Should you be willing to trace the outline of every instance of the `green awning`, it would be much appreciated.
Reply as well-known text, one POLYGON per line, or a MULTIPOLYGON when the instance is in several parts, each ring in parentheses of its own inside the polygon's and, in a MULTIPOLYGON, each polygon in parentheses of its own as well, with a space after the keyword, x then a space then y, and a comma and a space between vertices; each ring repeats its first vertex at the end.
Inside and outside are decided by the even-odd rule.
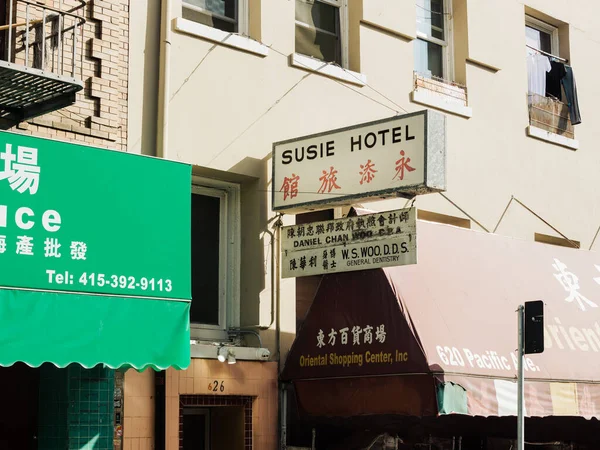
POLYGON ((189 302, 173 300, 32 291, 12 289, 0 289, 0 365, 8 366, 20 361, 34 367, 49 361, 60 368, 76 362, 89 369, 101 363, 114 369, 125 366, 131 366, 139 370, 151 367, 156 370, 163 370, 170 366, 184 370, 190 363, 190 349, 189 302))
POLYGON ((183 163, 7 132, 0 132, 0 365, 7 366, 19 361, 35 367, 49 361, 60 368, 76 362, 88 368, 101 364, 114 368, 125 367, 164 369, 168 367, 185 368, 190 364, 189 313, 191 294, 191 166, 183 163))
POLYGON ((468 405, 466 389, 460 385, 452 382, 440 382, 437 386, 436 390, 439 415, 455 413, 462 414, 468 414, 468 405))

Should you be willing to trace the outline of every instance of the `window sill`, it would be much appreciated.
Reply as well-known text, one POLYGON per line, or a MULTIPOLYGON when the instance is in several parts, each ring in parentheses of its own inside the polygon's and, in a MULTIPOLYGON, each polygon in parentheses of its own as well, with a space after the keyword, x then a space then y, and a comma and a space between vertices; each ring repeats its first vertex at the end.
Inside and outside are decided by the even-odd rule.
POLYGON ((176 17, 173 21, 174 30, 183 33, 198 37, 229 47, 260 56, 267 56, 269 52, 269 48, 265 45, 249 38, 241 35, 227 32, 198 23, 180 17, 176 17))
POLYGON ((411 97, 412 102, 422 104, 428 106, 447 112, 467 118, 472 118, 472 108, 449 100, 447 96, 425 89, 412 90, 411 97))
POLYGON ((367 79, 366 75, 348 70, 330 63, 325 62, 314 58, 296 53, 290 54, 290 65, 295 67, 313 72, 332 78, 360 86, 365 86, 367 83, 367 79))
POLYGON ((577 150, 579 147, 579 141, 574 139, 568 138, 531 125, 527 127, 527 135, 531 137, 535 138, 558 145, 574 150, 577 150))

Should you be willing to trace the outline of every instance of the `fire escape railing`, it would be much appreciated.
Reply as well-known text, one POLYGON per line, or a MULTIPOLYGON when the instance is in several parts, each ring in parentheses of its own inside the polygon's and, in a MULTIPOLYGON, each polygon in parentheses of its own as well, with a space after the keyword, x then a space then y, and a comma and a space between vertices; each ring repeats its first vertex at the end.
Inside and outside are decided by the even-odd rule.
POLYGON ((68 10, 63 10, 63 0, 57 0, 58 8, 37 3, 31 0, 9 0, 8 15, 8 24, 0 26, 0 32, 6 32, 3 36, 6 45, 0 47, 3 52, 0 62, 0 125, 5 128, 4 119, 16 123, 66 107, 76 102, 76 92, 83 90, 84 48, 84 25, 86 21, 83 15, 86 4, 85 0, 78 0, 80 5, 68 10))
MULTIPOLYGON (((8 29, 7 52, 7 62, 15 64, 14 58, 17 54, 16 45, 13 41, 13 29, 17 36, 16 28, 25 26, 24 35, 24 66, 45 70, 47 59, 46 43, 48 39, 56 43, 57 56, 55 65, 51 71, 57 75, 65 75, 65 37, 71 37, 72 43, 71 48, 72 56, 69 73, 72 78, 76 78, 78 49, 81 60, 79 67, 79 78, 83 78, 82 73, 83 69, 84 37, 83 32, 86 19, 74 12, 63 10, 62 0, 60 0, 58 9, 28 0, 9 1, 8 24, 0 28, 8 29), (41 33, 41 37, 36 37, 33 42, 34 46, 39 45, 40 60, 36 62, 34 50, 34 58, 30 58, 31 41, 30 37, 31 29, 41 33), (14 8, 19 3, 25 5, 25 22, 19 22, 15 14, 14 8), (47 29, 48 23, 55 29, 48 36, 47 29), (41 18, 31 18, 38 16, 41 11, 41 18), (30 67, 30 59, 32 59, 32 63, 30 67)), ((80 0, 81 8, 85 6, 85 1, 80 0)))

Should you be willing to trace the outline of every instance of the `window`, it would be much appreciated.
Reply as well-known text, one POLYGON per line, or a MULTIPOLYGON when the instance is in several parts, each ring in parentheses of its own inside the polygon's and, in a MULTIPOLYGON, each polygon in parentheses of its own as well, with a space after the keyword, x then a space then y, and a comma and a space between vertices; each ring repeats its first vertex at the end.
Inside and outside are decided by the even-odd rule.
POLYGON ((450 0, 417 0, 417 9, 416 13, 417 21, 417 38, 414 42, 415 71, 422 76, 452 79, 451 35, 450 6, 450 0))
POLYGON ((546 96, 546 74, 551 68, 550 61, 547 55, 556 55, 558 52, 558 28, 530 16, 526 16, 525 28, 526 44, 528 79, 528 103, 545 103, 542 98, 546 96))
POLYGON ((528 92, 527 96, 529 115, 528 135, 540 139, 573 149, 578 149, 578 143, 575 139, 574 126, 581 122, 577 100, 574 81, 568 84, 566 92, 563 84, 568 68, 571 72, 570 79, 574 80, 571 67, 563 65, 567 60, 559 57, 559 27, 550 24, 526 14, 525 19, 525 39, 527 60, 528 92))
POLYGON ((526 16, 526 41, 528 53, 533 53, 537 49, 554 55, 558 54, 558 29, 551 25, 530 16, 526 16))
MULTIPOLYGON (((414 89, 410 96, 413 102, 429 106, 467 118, 472 117, 472 110, 468 105, 468 99, 466 86, 455 81, 454 64, 451 0, 416 0, 416 11, 417 39, 413 40, 414 48, 414 89)), ((464 84, 465 73, 462 77, 464 84)))
POLYGON ((191 236, 192 246, 192 299, 190 316, 193 337, 215 339, 225 336, 225 330, 230 326, 239 326, 239 245, 240 239, 239 216, 239 186, 225 183, 212 182, 202 186, 193 186, 191 199, 192 211, 191 236))
POLYGON ((295 52, 329 62, 335 62, 345 68, 347 59, 345 42, 346 24, 346 0, 296 0, 295 11, 295 52))
POLYGON ((246 0, 183 0, 183 17, 190 20, 215 28, 228 32, 245 34, 247 32, 246 27, 246 0))

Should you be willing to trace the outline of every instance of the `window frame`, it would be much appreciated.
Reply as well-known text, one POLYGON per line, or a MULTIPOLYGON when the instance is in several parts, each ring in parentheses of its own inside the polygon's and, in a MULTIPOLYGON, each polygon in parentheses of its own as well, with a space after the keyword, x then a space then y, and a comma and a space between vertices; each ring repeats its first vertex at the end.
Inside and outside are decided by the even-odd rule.
POLYGON ((227 330, 232 327, 239 327, 240 321, 240 292, 241 226, 240 222, 241 212, 240 196, 241 192, 240 185, 218 180, 201 178, 193 176, 192 181, 191 193, 220 198, 219 257, 219 325, 204 324, 196 322, 190 323, 190 330, 191 338, 196 338, 202 340, 228 340, 227 330))
MULTIPOLYGON (((340 42, 340 57, 341 67, 346 68, 348 67, 349 58, 348 39, 348 0, 314 0, 312 1, 323 3, 338 8, 338 20, 339 34, 338 38, 340 42)), ((319 28, 310 26, 310 25, 295 19, 293 24, 310 29, 314 29, 327 34, 332 35, 332 33, 326 30, 319 28)), ((299 54, 321 61, 329 63, 335 63, 335 61, 328 61, 320 60, 317 58, 294 51, 299 54)))
POLYGON ((549 52, 553 55, 558 56, 559 50, 559 37, 558 28, 548 23, 534 17, 526 14, 525 17, 525 27, 529 27, 550 35, 551 51, 549 52))
MULTIPOLYGON (((248 31, 249 27, 248 22, 248 0, 235 0, 235 12, 236 18, 234 19, 215 13, 198 6, 190 4, 186 0, 182 0, 182 8, 190 10, 210 17, 214 17, 218 19, 229 23, 233 23, 236 29, 235 34, 244 35, 244 36, 248 35, 248 31)), ((213 26, 202 24, 203 25, 211 28, 220 29, 213 26)))
MULTIPOLYGON (((442 47, 442 62, 443 80, 452 81, 454 80, 454 57, 453 32, 452 9, 452 0, 442 0, 442 7, 444 30, 444 40, 439 39, 417 30, 416 32, 417 40, 433 43, 442 47)), ((416 5, 417 10, 426 11, 418 5, 416 5)), ((425 76, 425 74, 416 72, 420 75, 425 76)))

